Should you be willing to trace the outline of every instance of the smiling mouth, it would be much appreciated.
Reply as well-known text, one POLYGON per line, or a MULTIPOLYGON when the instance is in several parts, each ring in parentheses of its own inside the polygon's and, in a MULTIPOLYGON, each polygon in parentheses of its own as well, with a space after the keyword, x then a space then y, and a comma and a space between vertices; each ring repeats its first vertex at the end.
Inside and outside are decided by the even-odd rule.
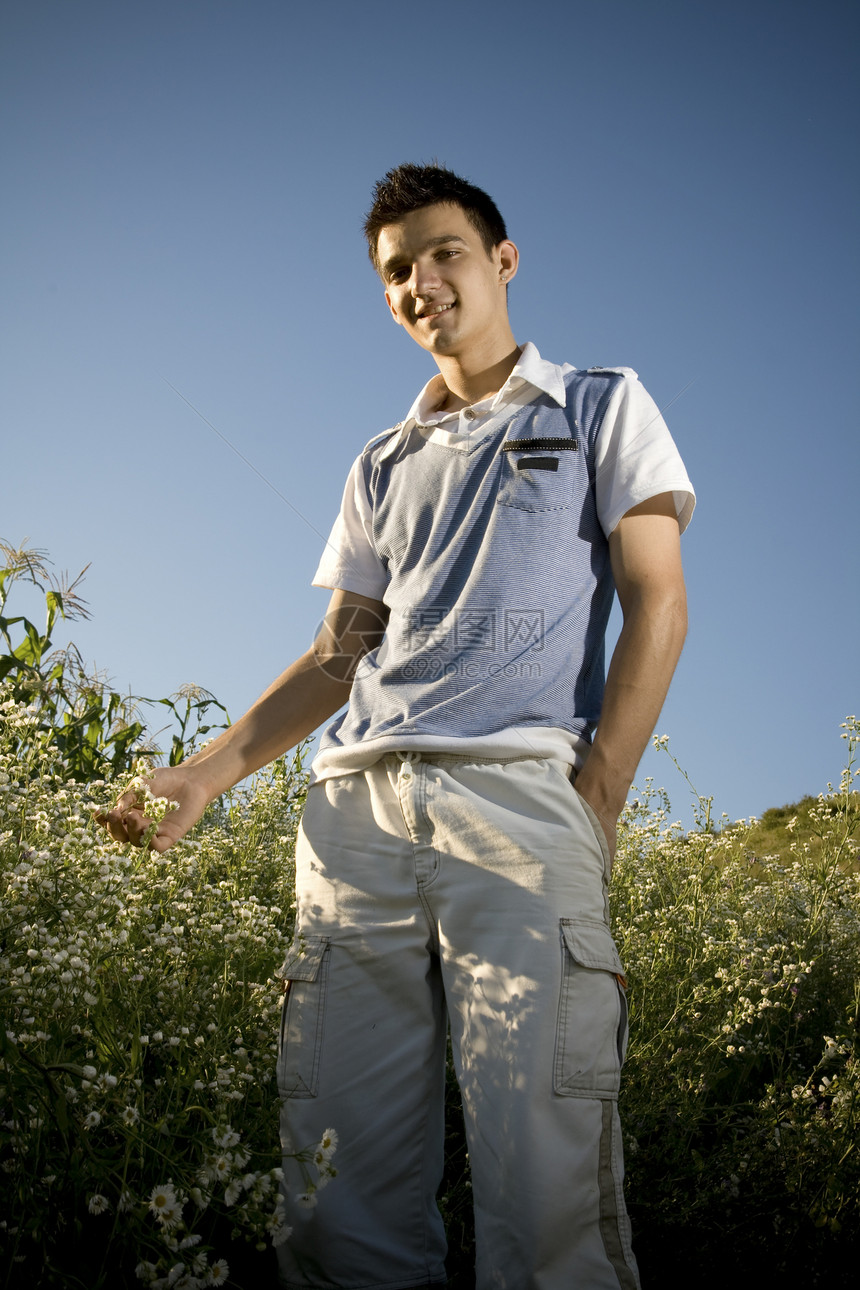
POLYGON ((437 316, 442 313, 446 312, 454 307, 454 302, 436 306, 428 307, 420 312, 417 316, 420 319, 437 316))

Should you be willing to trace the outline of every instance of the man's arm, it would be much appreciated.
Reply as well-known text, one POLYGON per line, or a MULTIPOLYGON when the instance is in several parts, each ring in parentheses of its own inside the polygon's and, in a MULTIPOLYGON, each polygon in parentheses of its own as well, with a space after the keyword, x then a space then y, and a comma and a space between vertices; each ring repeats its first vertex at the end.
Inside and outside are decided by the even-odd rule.
POLYGON ((686 599, 680 552, 680 535, 672 494, 666 492, 642 503, 626 513, 608 540, 612 568, 624 620, 609 669, 599 725, 588 758, 576 778, 576 788, 599 817, 614 856, 617 819, 623 807, 640 759, 656 724, 687 632, 686 599))
MULTIPOLYGON (((335 590, 313 647, 293 663, 233 726, 178 767, 156 769, 146 782, 155 796, 177 801, 180 807, 162 820, 150 846, 162 852, 186 833, 202 814, 210 801, 308 736, 347 701, 355 670, 361 658, 383 639, 388 610, 381 602, 342 590, 335 590)), ((150 823, 138 806, 134 794, 125 794, 102 820, 114 840, 139 844, 150 823)))

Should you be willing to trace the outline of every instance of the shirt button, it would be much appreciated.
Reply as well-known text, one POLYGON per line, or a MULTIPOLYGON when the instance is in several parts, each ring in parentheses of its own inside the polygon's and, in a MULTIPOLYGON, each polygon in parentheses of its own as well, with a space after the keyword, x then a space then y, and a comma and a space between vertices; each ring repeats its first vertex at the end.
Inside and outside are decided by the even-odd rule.
POLYGON ((406 779, 410 779, 413 774, 413 769, 410 762, 403 762, 401 766, 401 774, 406 779))
POLYGON ((473 420, 478 415, 472 407, 467 407, 464 411, 464 417, 469 420, 473 420))

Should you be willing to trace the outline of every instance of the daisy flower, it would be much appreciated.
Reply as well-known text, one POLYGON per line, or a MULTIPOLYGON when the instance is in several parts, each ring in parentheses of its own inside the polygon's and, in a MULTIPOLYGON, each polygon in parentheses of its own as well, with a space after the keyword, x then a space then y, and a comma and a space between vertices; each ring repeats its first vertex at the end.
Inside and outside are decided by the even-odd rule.
POLYGON ((159 1218, 164 1211, 176 1205, 176 1195, 172 1185, 169 1181, 166 1186, 155 1187, 152 1191, 149 1202, 149 1210, 159 1218))
POLYGON ((330 1159, 334 1154, 336 1150, 338 1142, 338 1136, 335 1130, 329 1128, 324 1131, 317 1148, 317 1154, 324 1159, 330 1159))
POLYGON ((182 1213, 182 1206, 178 1201, 174 1199, 173 1203, 166 1206, 159 1210, 158 1214, 158 1218, 164 1228, 170 1229, 175 1226, 181 1221, 182 1213))
POLYGON ((271 1242, 273 1247, 277 1247, 286 1242, 292 1234, 293 1228, 283 1223, 272 1229, 271 1242))
POLYGON ((216 1259, 210 1266, 209 1273, 207 1279, 207 1285, 212 1286, 224 1285, 229 1277, 229 1266, 225 1260, 221 1259, 216 1259))

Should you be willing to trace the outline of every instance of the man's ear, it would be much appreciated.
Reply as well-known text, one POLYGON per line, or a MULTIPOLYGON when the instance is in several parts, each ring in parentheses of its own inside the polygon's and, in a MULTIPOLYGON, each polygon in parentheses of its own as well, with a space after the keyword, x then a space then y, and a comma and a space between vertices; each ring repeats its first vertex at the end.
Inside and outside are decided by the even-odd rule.
POLYGON ((401 319, 394 305, 388 292, 386 290, 385 295, 385 299, 394 321, 399 325, 401 324, 401 319))
POLYGON ((496 245, 494 249, 498 264, 501 277, 505 284, 509 284, 517 272, 519 257, 518 249, 512 241, 504 240, 496 245))

